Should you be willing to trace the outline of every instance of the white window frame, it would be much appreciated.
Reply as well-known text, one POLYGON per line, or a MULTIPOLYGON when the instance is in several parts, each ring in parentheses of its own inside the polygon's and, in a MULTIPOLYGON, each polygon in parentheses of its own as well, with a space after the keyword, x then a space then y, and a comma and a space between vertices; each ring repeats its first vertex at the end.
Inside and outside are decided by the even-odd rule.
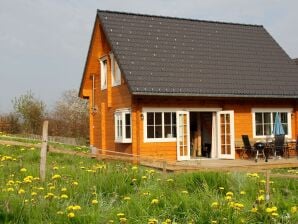
MULTIPOLYGON (((153 109, 149 109, 151 108, 145 109, 144 107, 143 112, 144 120, 143 124, 144 136, 144 142, 175 142, 177 141, 177 137, 171 137, 167 138, 165 137, 164 128, 165 127, 164 120, 164 113, 176 113, 177 115, 177 111, 174 109, 168 109, 170 108, 162 109, 157 109, 159 108, 153 109), (150 112, 162 113, 162 138, 147 138, 147 113, 151 113, 150 112)), ((172 122, 171 125, 172 127, 172 122)))
MULTIPOLYGON (((274 112, 278 112, 287 113, 288 127, 288 134, 284 136, 287 138, 292 138, 292 128, 291 116, 293 109, 291 108, 252 108, 252 124, 253 134, 253 138, 261 138, 263 139, 269 137, 274 137, 274 135, 273 134, 269 135, 256 135, 256 128, 255 117, 255 113, 271 113, 271 119, 273 119, 273 117, 272 117, 274 112)), ((271 130, 273 130, 273 120, 271 120, 271 130)))
POLYGON ((107 89, 107 81, 108 65, 108 58, 105 56, 99 59, 100 63, 100 73, 101 75, 100 74, 101 79, 100 77, 101 83, 101 90, 107 89), (106 61, 106 67, 104 67, 105 65, 104 66, 104 61, 106 61))
POLYGON ((132 123, 131 110, 127 108, 122 108, 124 109, 117 109, 114 114, 114 121, 115 139, 115 143, 131 143, 132 141, 132 123), (126 115, 129 114, 130 116, 130 138, 126 138, 126 115), (120 127, 119 125, 120 122, 120 127), (121 128, 118 128, 119 127, 121 128))
POLYGON ((121 72, 118 64, 115 58, 113 53, 111 51, 110 55, 111 61, 111 73, 112 87, 121 85, 121 72))

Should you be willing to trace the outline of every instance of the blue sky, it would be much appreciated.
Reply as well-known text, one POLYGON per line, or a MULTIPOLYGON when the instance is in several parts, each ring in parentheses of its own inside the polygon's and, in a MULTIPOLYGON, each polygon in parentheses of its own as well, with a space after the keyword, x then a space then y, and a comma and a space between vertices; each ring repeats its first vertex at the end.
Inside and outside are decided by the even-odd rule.
POLYGON ((0 100, 0 113, 9 112, 12 108, 11 100, 30 90, 50 107, 58 100, 63 91, 79 87, 90 40, 93 25, 97 8, 110 10, 169 16, 207 20, 263 25, 273 37, 288 54, 292 58, 298 58, 298 0, 252 0, 248 1, 232 0, 184 0, 152 0, 148 1, 140 0, 62 0, 0 0, 0 87, 1 91, 0 100))

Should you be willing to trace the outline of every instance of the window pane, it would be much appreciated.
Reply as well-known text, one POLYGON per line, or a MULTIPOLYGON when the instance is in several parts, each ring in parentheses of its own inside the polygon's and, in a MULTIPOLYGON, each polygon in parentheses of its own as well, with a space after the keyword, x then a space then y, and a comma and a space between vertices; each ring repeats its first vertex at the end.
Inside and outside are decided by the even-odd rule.
POLYGON ((287 113, 280 113, 281 123, 288 123, 288 118, 287 113))
POLYGON ((264 117, 264 123, 271 123, 271 113, 263 113, 264 117))
POLYGON ((176 129, 176 125, 173 125, 172 128, 172 135, 173 137, 177 137, 177 133, 176 135, 177 132, 176 129))
POLYGON ((126 113, 125 116, 125 124, 127 125, 131 125, 130 116, 130 114, 126 113))
POLYGON ((151 113, 147 113, 147 125, 154 125, 154 113, 150 112, 151 113))
POLYGON ((164 113, 164 124, 167 125, 171 124, 171 113, 164 113))
POLYGON ((176 112, 172 112, 172 124, 175 124, 176 126, 176 112))
POLYGON ((262 113, 255 113, 255 120, 256 124, 262 124, 262 113))
POLYGON ((131 138, 131 126, 126 126, 125 129, 126 127, 125 132, 126 130, 126 136, 125 137, 127 138, 131 138))
POLYGON ((263 135, 263 125, 256 125, 256 135, 259 136, 263 135))
POLYGON ((264 124, 264 135, 271 135, 272 133, 271 128, 271 124, 264 124))
POLYGON ((162 126, 156 126, 155 129, 155 138, 162 138, 162 126))
POLYGON ((173 137, 172 134, 171 126, 165 126, 164 129, 165 138, 172 138, 173 137))
POLYGON ((162 123, 162 113, 160 112, 156 113, 155 114, 155 125, 161 125, 162 123))
POLYGON ((154 126, 147 126, 147 138, 154 138, 154 126))

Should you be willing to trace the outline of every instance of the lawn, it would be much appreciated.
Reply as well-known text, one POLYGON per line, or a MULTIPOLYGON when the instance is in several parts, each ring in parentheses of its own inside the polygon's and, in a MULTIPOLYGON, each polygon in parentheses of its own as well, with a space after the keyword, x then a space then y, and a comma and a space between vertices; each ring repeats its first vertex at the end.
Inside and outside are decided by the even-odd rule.
MULTIPOLYGON (((0 223, 81 223, 153 223, 179 223, 183 224, 200 223, 298 223, 298 178, 272 178, 270 182, 270 201, 265 201, 265 179, 262 173, 225 172, 200 172, 175 174, 171 173, 167 174, 148 168, 122 162, 106 162, 93 159, 61 154, 49 153, 47 160, 47 174, 45 183, 39 180, 39 149, 5 145, 0 145, 0 223)), ((298 175, 298 170, 293 169, 288 172, 294 175, 298 175)))

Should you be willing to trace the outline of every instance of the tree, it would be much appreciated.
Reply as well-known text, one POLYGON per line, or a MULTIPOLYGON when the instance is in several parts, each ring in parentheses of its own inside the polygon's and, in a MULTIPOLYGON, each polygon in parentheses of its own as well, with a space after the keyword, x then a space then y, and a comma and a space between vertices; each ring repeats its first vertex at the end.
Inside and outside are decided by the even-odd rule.
POLYGON ((59 101, 56 102, 53 112, 51 113, 51 117, 50 121, 49 128, 50 135, 63 136, 69 137, 84 138, 88 138, 89 134, 89 118, 88 101, 78 97, 78 91, 74 89, 72 90, 68 90, 63 93, 59 101))
POLYGON ((40 100, 34 97, 34 94, 30 91, 27 92, 19 97, 15 97, 12 102, 13 103, 13 107, 15 112, 20 119, 22 131, 27 133, 40 134, 42 125, 42 122, 45 117, 45 104, 40 100))

